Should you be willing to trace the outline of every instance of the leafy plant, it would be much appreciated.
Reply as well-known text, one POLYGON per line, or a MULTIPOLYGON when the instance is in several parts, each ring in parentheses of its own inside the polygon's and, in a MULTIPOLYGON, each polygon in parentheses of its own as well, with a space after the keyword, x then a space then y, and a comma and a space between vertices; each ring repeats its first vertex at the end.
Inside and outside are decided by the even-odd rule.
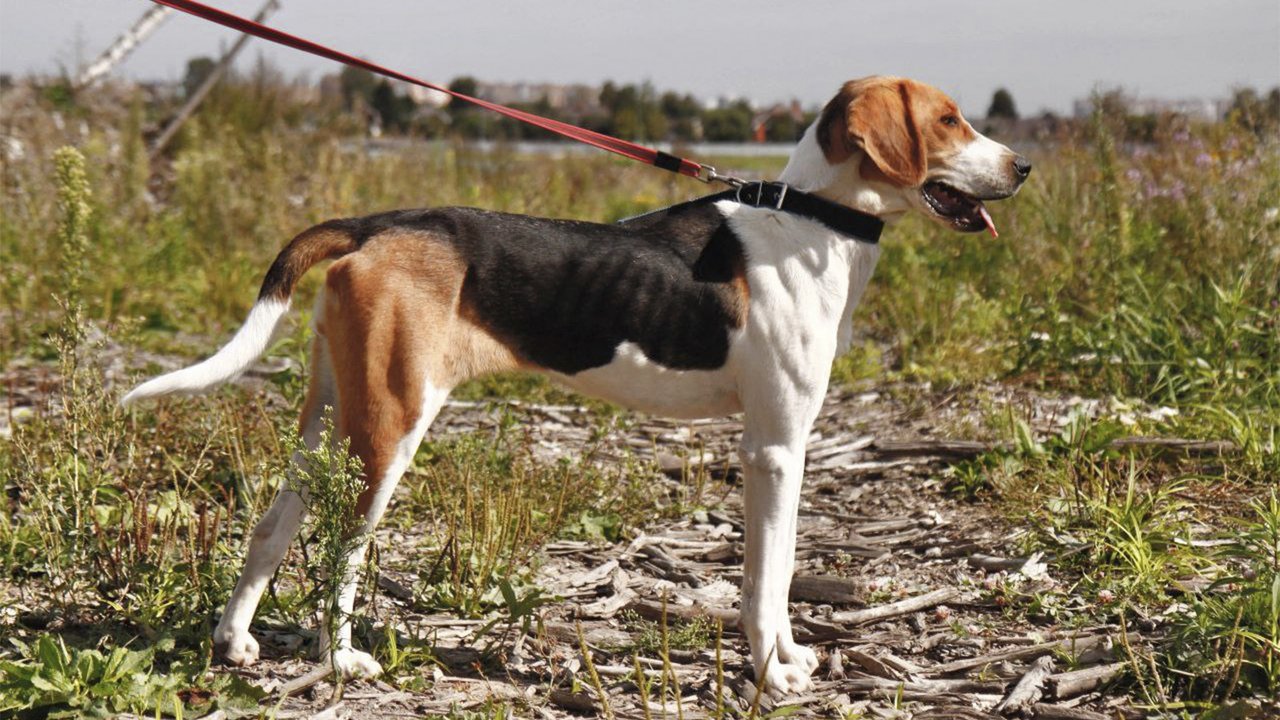
POLYGON ((662 650, 664 641, 668 649, 687 650, 701 650, 711 647, 717 625, 707 617, 697 617, 687 621, 665 622, 656 622, 644 619, 632 611, 624 611, 620 616, 633 637, 633 648, 644 653, 655 654, 662 650))
MULTIPOLYGON (((333 424, 331 408, 325 408, 322 421, 323 425, 314 448, 309 448, 300 436, 292 436, 287 443, 296 461, 296 474, 290 478, 291 489, 302 497, 314 532, 314 551, 310 563, 314 581, 324 608, 325 635, 329 640, 327 648, 331 662, 338 651, 350 649, 339 646, 339 629, 352 620, 341 607, 344 587, 354 582, 360 568, 355 564, 355 553, 364 548, 368 540, 363 516, 357 512, 357 505, 365 486, 360 459, 350 452, 350 439, 336 436, 333 424)), ((339 689, 343 679, 338 677, 339 689)))
POLYGON ((109 717, 119 713, 162 713, 180 715, 185 711, 198 712, 216 707, 253 708, 266 693, 233 675, 218 676, 206 682, 201 679, 204 667, 202 663, 177 663, 166 673, 156 671, 156 654, 172 651, 175 643, 170 638, 139 651, 117 647, 105 653, 93 648, 81 649, 68 648, 61 637, 42 635, 30 644, 12 640, 18 652, 16 660, 0 660, 0 714, 36 712, 45 717, 109 717))

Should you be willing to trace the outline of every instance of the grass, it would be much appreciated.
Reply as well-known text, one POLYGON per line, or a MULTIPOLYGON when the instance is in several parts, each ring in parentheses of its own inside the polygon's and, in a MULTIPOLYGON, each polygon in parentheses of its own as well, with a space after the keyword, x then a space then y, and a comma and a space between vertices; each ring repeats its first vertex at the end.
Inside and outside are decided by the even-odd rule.
MULTIPOLYGON (((6 397, 36 396, 37 404, 0 447, 0 590, 6 599, 39 608, 4 627, 19 644, 0 649, 2 711, 101 709, 175 714, 242 702, 245 693, 203 673, 209 630, 232 584, 249 528, 280 484, 303 371, 286 371, 269 394, 235 391, 123 413, 113 401, 147 353, 198 355, 241 322, 269 260, 292 234, 323 219, 400 207, 457 204, 607 222, 703 193, 705 186, 603 156, 559 160, 443 144, 372 155, 351 146, 351 119, 292 99, 271 82, 223 86, 155 168, 146 157, 144 131, 167 111, 138 97, 48 97, 2 121, 23 152, 0 154, 0 360, 11 378, 6 397), (121 662, 152 680, 117 686, 121 662), (39 665, 63 668, 57 678, 38 674, 39 665), (124 704, 102 705, 107 686, 124 704)), ((1039 525, 1025 542, 1074 567, 1087 614, 1111 620, 1164 607, 1176 596, 1188 609, 1169 618, 1168 641, 1137 662, 1131 681, 1156 706, 1211 704, 1277 692, 1277 509, 1271 490, 1280 478, 1280 150, 1272 136, 1228 123, 1192 126, 1172 118, 1156 126, 1152 143, 1125 142, 1118 119, 1101 115, 1030 147, 1037 173, 1017 198, 992 206, 1002 237, 958 236, 913 217, 889 229, 878 270, 855 322, 860 341, 835 367, 835 382, 856 386, 906 378, 960 391, 985 381, 1101 398, 1123 407, 1168 406, 1178 414, 1122 428, 1107 418, 1077 418, 1056 438, 1037 437, 1012 410, 994 408, 983 429, 1011 445, 956 471, 955 486, 1039 525), (1200 464, 1113 450, 1106 443, 1120 432, 1230 440, 1237 454, 1200 464), (1170 588, 1191 577, 1209 581, 1204 589, 1177 593, 1170 588), (1209 553, 1188 541, 1232 539, 1209 553)), ((636 462, 606 473, 584 456, 560 464, 539 459, 509 423, 495 434, 443 439, 423 447, 405 484, 412 515, 436 518, 415 589, 422 604, 496 620, 494 639, 527 623, 542 600, 528 570, 540 545, 558 536, 614 541, 648 518, 701 500, 644 496, 648 467, 636 462)), ((505 375, 468 385, 457 396, 480 401, 499 395, 558 405, 581 400, 537 378, 505 375)), ((318 578, 299 573, 295 552, 264 601, 263 616, 298 623, 318 578)), ((408 685, 432 662, 422 643, 367 624, 384 662, 408 685)), ((775 175, 781 160, 716 158, 717 168, 775 175)), ((277 350, 302 359, 308 332, 300 321, 277 350)), ((1017 599, 1062 613, 1080 608, 1068 598, 1017 599)), ((312 273, 294 305, 307 308, 321 274, 312 273)))
POLYGON ((420 525, 425 519, 436 519, 437 526, 427 535, 420 557, 432 558, 429 562, 414 561, 419 570, 415 592, 421 605, 476 617, 496 608, 512 608, 516 591, 528 586, 532 573, 531 561, 539 548, 556 536, 601 541, 619 541, 628 529, 663 512, 649 485, 657 469, 633 461, 605 469, 589 462, 590 452, 581 458, 551 462, 539 460, 511 414, 492 435, 477 433, 426 443, 416 457, 413 469, 403 482, 408 492, 402 500, 401 522, 420 525))
MULTIPOLYGON (((1197 712, 1239 697, 1273 697, 1280 687, 1276 673, 1280 656, 1280 509, 1272 482, 1250 489, 1247 479, 1196 474, 1187 469, 1186 461, 1115 450, 1110 441, 1131 430, 1113 420, 1093 420, 1077 415, 1056 438, 1036 443, 1023 423, 1013 421, 1007 447, 956 468, 953 487, 964 493, 999 497, 1007 511, 1029 529, 1023 539, 1027 550, 1048 553, 1056 567, 1069 570, 1076 580, 1072 587, 1020 596, 1016 589, 995 584, 993 595, 1000 604, 1043 619, 1126 623, 1128 618, 1158 616, 1166 629, 1165 639, 1154 648, 1125 647, 1132 666, 1130 682, 1152 708, 1197 712), (1237 517, 1199 504, 1225 492, 1256 499, 1232 504, 1243 512, 1237 517)), ((1240 465, 1252 466, 1246 449, 1240 465)))

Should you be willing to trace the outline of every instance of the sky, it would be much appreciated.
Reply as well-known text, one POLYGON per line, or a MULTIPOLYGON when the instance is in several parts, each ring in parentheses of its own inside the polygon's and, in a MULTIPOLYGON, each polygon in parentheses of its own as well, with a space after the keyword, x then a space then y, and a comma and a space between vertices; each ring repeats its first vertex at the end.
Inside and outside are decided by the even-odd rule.
MULTIPOLYGON (((872 74, 906 75, 934 84, 953 96, 970 115, 983 115, 996 87, 1008 87, 1023 115, 1047 109, 1063 114, 1095 88, 1122 87, 1146 98, 1226 98, 1234 86, 1269 88, 1280 84, 1280 3, 1276 0, 1079 0, 1072 2, 915 0, 468 0, 459 3, 430 0, 284 0, 268 24, 435 82, 469 74, 483 80, 565 83, 650 82, 658 89, 690 92, 702 98, 745 97, 762 104, 797 98, 809 106, 827 101, 845 80, 872 74)), ((0 0, 0 72, 45 74, 89 62, 149 7, 147 0, 0 0)), ((215 55, 235 38, 232 32, 177 12, 115 72, 135 79, 178 80, 190 56, 215 55)), ((285 72, 315 78, 338 69, 333 63, 255 40, 243 55, 242 65, 262 56, 285 72)), ((203 0, 228 11, 251 16, 263 0, 203 0)))

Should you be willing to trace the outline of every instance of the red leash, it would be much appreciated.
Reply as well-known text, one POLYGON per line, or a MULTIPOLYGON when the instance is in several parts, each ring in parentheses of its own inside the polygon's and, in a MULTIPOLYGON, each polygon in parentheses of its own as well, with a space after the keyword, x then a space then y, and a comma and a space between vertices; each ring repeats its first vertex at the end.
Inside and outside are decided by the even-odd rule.
POLYGON ((739 180, 718 175, 713 167, 682 158, 651 148, 559 121, 469 96, 429 82, 404 74, 233 14, 190 0, 153 0, 153 2, 179 10, 247 34, 388 77, 444 93, 450 96, 577 141, 618 154, 643 163, 708 182, 719 181, 732 185, 742 184, 739 180))

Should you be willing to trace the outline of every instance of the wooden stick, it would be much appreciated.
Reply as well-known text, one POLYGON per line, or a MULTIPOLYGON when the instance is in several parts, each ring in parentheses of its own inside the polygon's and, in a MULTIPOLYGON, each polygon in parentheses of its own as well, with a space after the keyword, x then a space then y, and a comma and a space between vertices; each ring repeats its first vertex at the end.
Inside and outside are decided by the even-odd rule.
MULTIPOLYGON (((690 620, 702 617, 721 620, 725 626, 726 630, 736 626, 739 621, 739 612, 733 609, 698 606, 676 605, 667 605, 666 610, 666 615, 686 620, 690 620)), ((636 599, 626 607, 647 619, 656 620, 662 617, 663 611, 662 604, 642 599, 636 599)))
POLYGON ((98 59, 81 73, 74 84, 77 89, 88 86, 109 72, 143 42, 154 30, 158 28, 172 12, 172 8, 157 5, 149 8, 134 24, 100 55, 98 59))
POLYGON ((930 675, 949 674, 1009 661, 1027 659, 1037 657, 1048 651, 1060 648, 1077 653, 1094 648, 1104 642, 1107 636, 1097 635, 1063 639, 1021 647, 966 659, 958 660, 925 668, 925 672, 930 675))
POLYGON ((326 660, 304 675, 286 682, 279 687, 274 694, 277 697, 286 697, 316 684, 328 678, 334 671, 332 665, 326 660))
MULTIPOLYGON (((154 141, 149 152, 153 159, 159 156, 181 127, 185 124, 230 67, 236 57, 252 36, 246 33, 240 35, 233 45, 219 60, 203 83, 195 90, 180 109, 177 114, 166 126, 154 141)), ((252 20, 261 23, 279 7, 279 0, 267 0, 252 20)))
POLYGON ((1048 678, 1053 673, 1054 661, 1052 655, 1045 654, 1036 659, 1009 693, 993 710, 1007 716, 1021 713, 1025 709, 1040 700, 1044 693, 1043 688, 1048 678))
POLYGON ((1238 450, 1237 446, 1229 441, 1211 441, 1175 438, 1147 437, 1124 437, 1111 441, 1111 447, 1118 450, 1129 449, 1152 449, 1167 454, 1205 455, 1209 456, 1231 454, 1238 450))
POLYGON ((1115 678, 1127 667, 1129 663, 1113 663, 1052 675, 1048 680, 1048 685, 1055 699, 1063 700, 1092 691, 1115 678))
POLYGON ((1109 720, 1110 716, 1095 712, 1081 709, 1041 703, 1037 703, 1031 707, 1031 716, 1039 720, 1109 720))
POLYGON ((974 553, 966 559, 967 563, 974 567, 989 571, 1018 571, 1031 559, 1026 557, 1003 557, 980 553, 974 553))
POLYGON ((834 622, 846 625, 862 625, 930 608, 958 597, 962 593, 956 588, 943 588, 925 594, 870 608, 845 612, 833 613, 830 619, 834 622))
POLYGON ((832 656, 846 655, 865 671, 875 676, 895 681, 901 679, 901 674, 888 664, 876 657, 856 649, 850 648, 840 652, 833 652, 832 656))
POLYGON ((789 591, 789 600, 794 601, 805 601, 819 603, 863 603, 861 586, 858 582, 843 577, 823 575, 796 575, 792 580, 789 591))
POLYGON ((586 692, 577 692, 564 688, 556 688, 549 691, 548 698, 550 703, 560 708, 576 712, 591 713, 597 713, 599 709, 594 698, 586 692))
POLYGON ((1004 691, 1003 683, 984 682, 962 679, 949 679, 901 681, 875 677, 847 678, 838 685, 843 690, 855 692, 870 692, 880 690, 891 692, 902 691, 906 693, 938 694, 945 693, 998 695, 1004 691))
POLYGON ((969 459, 990 451, 995 447, 989 443, 977 441, 945 440, 920 440, 918 441, 877 441, 870 447, 876 454, 885 457, 938 457, 950 459, 969 459))

